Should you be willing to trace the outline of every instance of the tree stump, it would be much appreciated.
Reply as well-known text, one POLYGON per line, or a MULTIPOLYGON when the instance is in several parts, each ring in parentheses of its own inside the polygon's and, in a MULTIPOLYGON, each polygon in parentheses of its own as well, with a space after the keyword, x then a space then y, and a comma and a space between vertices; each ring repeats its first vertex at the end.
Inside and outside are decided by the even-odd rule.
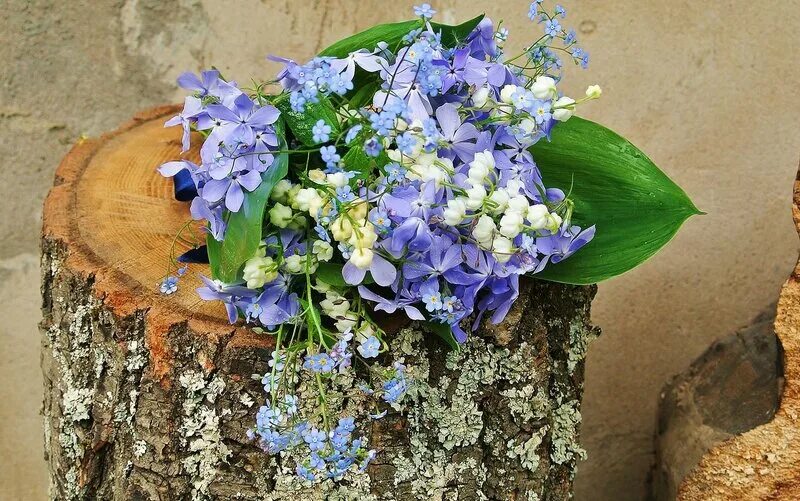
MULTIPOLYGON (((783 285, 778 302, 774 326, 774 331, 782 348, 782 361, 784 381, 779 408, 769 422, 725 441, 709 450, 681 483, 677 498, 682 501, 731 500, 800 500, 800 260, 791 275, 783 285)), ((793 213, 796 228, 800 233, 800 170, 794 184, 793 213)))
POLYGON ((174 235, 188 218, 188 205, 174 200, 171 182, 155 173, 156 166, 180 155, 179 130, 163 128, 163 121, 179 109, 170 105, 145 112, 114 133, 78 144, 62 162, 45 205, 42 247, 42 366, 45 380, 44 413, 45 446, 53 499, 153 500, 190 499, 432 499, 569 499, 577 461, 585 455, 578 443, 585 346, 599 331, 589 324, 589 309, 596 289, 533 281, 523 284, 520 297, 503 325, 483 326, 460 353, 449 352, 441 341, 412 323, 391 338, 393 355, 402 356, 419 381, 403 412, 394 411, 365 431, 378 455, 365 474, 351 473, 338 483, 302 484, 295 475, 291 458, 268 456, 245 436, 264 397, 262 386, 252 375, 265 373, 274 338, 227 322, 222 306, 201 301, 194 292, 202 266, 192 267, 173 296, 160 296, 156 287, 164 272, 174 235))

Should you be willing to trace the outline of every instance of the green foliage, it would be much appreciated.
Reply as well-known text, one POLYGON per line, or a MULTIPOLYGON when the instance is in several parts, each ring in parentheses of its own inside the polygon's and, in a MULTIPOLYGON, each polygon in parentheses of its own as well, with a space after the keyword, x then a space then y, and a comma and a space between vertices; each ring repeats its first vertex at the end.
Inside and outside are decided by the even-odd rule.
POLYGON ((439 337, 454 351, 458 351, 462 348, 455 338, 451 328, 449 324, 424 321, 423 326, 431 332, 435 334, 439 337))
MULTIPOLYGON (((392 48, 399 44, 404 36, 414 29, 422 26, 422 22, 417 20, 393 23, 381 24, 341 40, 321 51, 319 55, 340 58, 345 58, 350 53, 362 49, 373 50, 379 42, 385 42, 392 48)), ((480 22, 485 15, 482 14, 460 25, 452 26, 435 23, 431 23, 434 30, 442 33, 442 43, 447 47, 453 47, 459 42, 464 40, 467 36, 480 22)))
MULTIPOLYGON (((245 261, 254 255, 262 239, 262 226, 267 202, 274 185, 286 176, 288 171, 288 155, 284 153, 276 155, 274 162, 262 175, 262 182, 256 190, 245 193, 243 205, 237 213, 225 211, 224 216, 227 221, 227 228, 224 240, 218 243, 210 234, 207 238, 207 248, 213 278, 230 284, 240 279, 240 271, 245 261)), ((280 119, 275 125, 281 149, 286 150, 285 129, 280 119)))
POLYGON ((281 111, 281 115, 295 138, 307 146, 314 146, 318 144, 313 138, 313 134, 312 130, 315 124, 321 119, 325 121, 331 128, 331 137, 334 138, 340 133, 340 128, 338 118, 334 107, 328 98, 319 94, 319 103, 306 103, 304 112, 298 113, 292 110, 289 100, 287 99, 276 101, 275 105, 281 111))
POLYGON ((629 142, 609 129, 590 121, 574 117, 567 122, 558 124, 553 130, 552 141, 540 140, 531 150, 542 174, 545 185, 563 189, 575 203, 573 221, 584 228, 596 224, 597 233, 592 241, 569 258, 557 264, 552 264, 535 277, 557 282, 575 284, 595 283, 621 274, 635 267, 653 255, 671 239, 685 220, 696 214, 701 214, 681 188, 673 182, 643 153, 629 142))

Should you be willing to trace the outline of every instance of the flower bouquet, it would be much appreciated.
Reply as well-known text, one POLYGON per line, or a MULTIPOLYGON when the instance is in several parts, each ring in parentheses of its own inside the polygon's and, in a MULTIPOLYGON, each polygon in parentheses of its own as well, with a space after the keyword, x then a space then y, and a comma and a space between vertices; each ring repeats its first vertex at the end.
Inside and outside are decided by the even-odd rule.
POLYGON ((518 54, 503 53, 508 31, 482 15, 454 27, 431 21, 435 11, 427 4, 415 8, 416 20, 376 26, 333 44, 306 64, 271 56, 284 65, 275 80, 240 86, 214 70, 182 75, 177 82, 191 92, 181 113, 166 124, 183 127, 183 152, 188 150, 193 136, 202 138, 199 165, 184 159, 165 163, 158 171, 174 179, 176 198, 190 203, 193 220, 201 221, 207 237, 175 261, 160 287, 163 294, 174 292, 187 262, 207 260, 211 272, 197 292, 203 300, 224 302, 231 323, 241 321, 276 341, 268 372, 261 376, 267 398, 249 435, 270 455, 292 451, 297 474, 307 481, 342 477, 349 471, 365 469, 375 454, 361 430, 361 420, 380 419, 389 407, 398 408, 415 383, 400 360, 386 360, 387 333, 381 315, 392 315, 421 323, 456 351, 482 322, 501 323, 517 297, 522 276, 580 285, 594 283, 625 272, 652 255, 671 238, 685 219, 698 212, 684 193, 631 144, 604 127, 572 116, 578 107, 601 96, 601 88, 592 84, 580 98, 567 97, 557 90, 564 62, 586 67, 590 56, 578 46, 575 33, 560 26, 566 12, 559 6, 548 12, 535 0, 528 15, 541 28, 539 37, 518 54), (348 415, 332 411, 327 393, 334 380, 369 403, 370 415, 348 415))

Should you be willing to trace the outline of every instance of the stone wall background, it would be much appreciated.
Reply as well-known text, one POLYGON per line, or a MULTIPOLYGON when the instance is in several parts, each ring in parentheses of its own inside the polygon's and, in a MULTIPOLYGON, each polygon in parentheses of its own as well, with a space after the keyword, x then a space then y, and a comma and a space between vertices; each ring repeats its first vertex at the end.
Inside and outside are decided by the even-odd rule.
MULTIPOLYGON (((800 77, 800 0, 721 0, 713 2, 634 0, 590 3, 564 0, 570 24, 593 56, 590 71, 570 71, 565 89, 577 95, 589 84, 601 83, 605 96, 583 109, 583 115, 609 126, 639 146, 710 214, 692 219, 667 249, 635 271, 600 286, 593 319, 605 332, 591 347, 588 361, 583 437, 590 459, 579 468, 576 497, 580 500, 635 500, 644 498, 658 392, 667 378, 685 368, 715 338, 733 332, 774 300, 797 255, 798 243, 790 218, 791 186, 800 156, 800 102, 795 94, 800 77)), ((0 380, 0 492, 5 499, 38 500, 47 497, 39 410, 41 387, 38 359, 39 280, 37 251, 42 203, 59 159, 82 134, 95 135, 117 126, 141 108, 182 98, 172 82, 181 71, 214 65, 240 81, 271 76, 277 68, 262 59, 270 52, 304 60, 330 42, 376 23, 408 18, 413 1, 345 0, 302 1, 250 0, 7 0, 0 11, 0 195, 5 210, 0 222, 0 380)), ((526 18, 527 0, 466 1, 438 0, 439 21, 465 20, 482 10, 511 29, 513 49, 540 33, 526 18)))

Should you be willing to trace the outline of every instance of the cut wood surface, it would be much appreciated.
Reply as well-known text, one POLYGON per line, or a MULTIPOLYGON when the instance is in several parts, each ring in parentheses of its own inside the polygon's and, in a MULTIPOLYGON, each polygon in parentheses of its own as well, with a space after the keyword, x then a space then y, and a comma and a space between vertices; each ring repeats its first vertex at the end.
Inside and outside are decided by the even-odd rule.
MULTIPOLYGON (((678 499, 687 501, 716 500, 800 500, 800 260, 782 288, 778 302, 774 330, 783 348, 783 367, 785 380, 779 409, 771 421, 730 439, 711 449, 681 484, 678 499)), ((800 234, 800 171, 793 189, 793 216, 797 229, 800 234)))
MULTIPOLYGON (((585 454, 578 443, 585 346, 598 332, 590 323, 590 305, 596 289, 530 281, 522 283, 520 297, 501 326, 483 325, 458 354, 448 353, 443 343, 415 323, 392 335, 390 356, 403 359, 418 383, 404 413, 393 412, 364 431, 379 454, 365 474, 351 473, 340 483, 301 484, 294 473, 294 457, 271 458, 245 437, 264 398, 262 384, 251 376, 265 373, 274 338, 228 322, 220 304, 201 302, 194 291, 208 266, 192 265, 173 296, 161 296, 157 286, 165 274, 174 236, 189 219, 188 204, 173 200, 172 182, 155 173, 159 164, 180 157, 180 129, 163 127, 163 122, 180 108, 166 105, 143 113, 111 135, 82 141, 64 158, 45 204, 42 243, 42 367, 44 375, 45 447, 54 499, 365 499, 570 499, 576 464, 585 454)), ((199 141, 186 157, 196 160, 199 141)))

